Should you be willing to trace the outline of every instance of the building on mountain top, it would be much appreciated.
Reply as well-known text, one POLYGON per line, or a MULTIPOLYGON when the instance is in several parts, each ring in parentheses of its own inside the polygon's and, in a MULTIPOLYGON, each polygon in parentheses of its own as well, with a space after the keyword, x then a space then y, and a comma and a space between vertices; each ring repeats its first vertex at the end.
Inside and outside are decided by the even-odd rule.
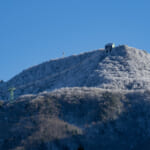
POLYGON ((109 43, 105 45, 105 47, 106 53, 111 52, 114 47, 115 49, 115 44, 113 43, 109 43))

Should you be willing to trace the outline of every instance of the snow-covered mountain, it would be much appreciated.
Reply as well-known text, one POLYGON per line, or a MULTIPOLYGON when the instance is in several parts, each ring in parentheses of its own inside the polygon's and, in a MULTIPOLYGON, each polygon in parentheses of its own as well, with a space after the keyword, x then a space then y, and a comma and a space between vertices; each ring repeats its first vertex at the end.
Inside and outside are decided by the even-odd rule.
POLYGON ((113 49, 111 53, 106 53, 105 49, 101 49, 92 51, 77 55, 74 55, 69 57, 52 60, 30 68, 23 71, 17 75, 7 82, 3 83, 0 83, 0 97, 3 99, 7 99, 8 94, 8 90, 11 86, 16 88, 15 95, 18 96, 23 94, 27 94, 31 93, 33 94, 41 92, 46 90, 50 91, 64 87, 98 87, 104 89, 129 90, 146 89, 150 89, 150 54, 143 50, 139 50, 135 48, 129 47, 125 45, 121 45, 113 49))
POLYGON ((150 150, 150 97, 150 56, 147 52, 123 45, 112 49, 112 51, 108 53, 103 49, 93 51, 74 56, 49 61, 25 70, 7 82, 0 81, 0 111, 0 150, 65 150, 111 150, 150 150), (13 93, 8 93, 9 88, 16 88, 14 101, 3 101, 9 99, 10 99, 13 93))

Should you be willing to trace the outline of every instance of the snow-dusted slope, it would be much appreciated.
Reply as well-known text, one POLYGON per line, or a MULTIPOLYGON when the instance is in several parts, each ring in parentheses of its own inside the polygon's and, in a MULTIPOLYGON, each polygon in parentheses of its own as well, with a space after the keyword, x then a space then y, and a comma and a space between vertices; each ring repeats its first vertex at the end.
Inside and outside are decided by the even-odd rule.
POLYGON ((65 87, 81 87, 85 86, 90 87, 97 87, 107 89, 121 89, 125 90, 138 89, 148 89, 150 86, 150 55, 144 51, 133 48, 123 45, 124 46, 119 46, 113 49, 111 53, 106 53, 104 49, 89 52, 81 54, 76 56, 72 56, 55 60, 52 60, 25 70, 0 87, 0 98, 6 98, 8 94, 8 87, 16 87, 16 95, 20 95, 30 93, 36 93, 41 92, 45 90, 51 90, 60 88, 65 87))
POLYGON ((103 60, 98 63, 98 66, 93 72, 90 76, 88 82, 88 86, 95 86, 103 88, 114 89, 129 89, 127 90, 134 89, 146 89, 150 87, 150 54, 149 54, 144 51, 133 48, 126 46, 120 46, 118 47, 117 47, 107 56, 103 60))

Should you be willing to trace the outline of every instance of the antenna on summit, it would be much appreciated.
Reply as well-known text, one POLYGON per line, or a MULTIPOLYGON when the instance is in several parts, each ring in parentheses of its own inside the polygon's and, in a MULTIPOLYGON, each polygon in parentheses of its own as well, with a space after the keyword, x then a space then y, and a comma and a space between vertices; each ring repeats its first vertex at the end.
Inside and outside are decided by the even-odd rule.
POLYGON ((65 53, 63 51, 62 56, 64 58, 65 53))

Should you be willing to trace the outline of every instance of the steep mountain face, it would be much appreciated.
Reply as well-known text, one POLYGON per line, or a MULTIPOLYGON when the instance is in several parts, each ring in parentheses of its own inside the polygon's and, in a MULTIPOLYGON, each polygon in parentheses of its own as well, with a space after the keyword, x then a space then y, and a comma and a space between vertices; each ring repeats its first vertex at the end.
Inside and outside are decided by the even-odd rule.
POLYGON ((52 60, 25 70, 4 84, 0 86, 0 95, 2 99, 8 99, 8 89, 11 87, 15 87, 16 89, 15 95, 18 96, 24 94, 34 93, 38 93, 46 90, 50 91, 64 87, 84 87, 82 86, 91 87, 98 87, 104 89, 118 89, 125 90, 148 89, 150 86, 150 55, 144 51, 123 45, 112 49, 112 53, 108 53, 103 49, 98 50, 85 53, 76 56, 72 56, 55 60, 52 60))

